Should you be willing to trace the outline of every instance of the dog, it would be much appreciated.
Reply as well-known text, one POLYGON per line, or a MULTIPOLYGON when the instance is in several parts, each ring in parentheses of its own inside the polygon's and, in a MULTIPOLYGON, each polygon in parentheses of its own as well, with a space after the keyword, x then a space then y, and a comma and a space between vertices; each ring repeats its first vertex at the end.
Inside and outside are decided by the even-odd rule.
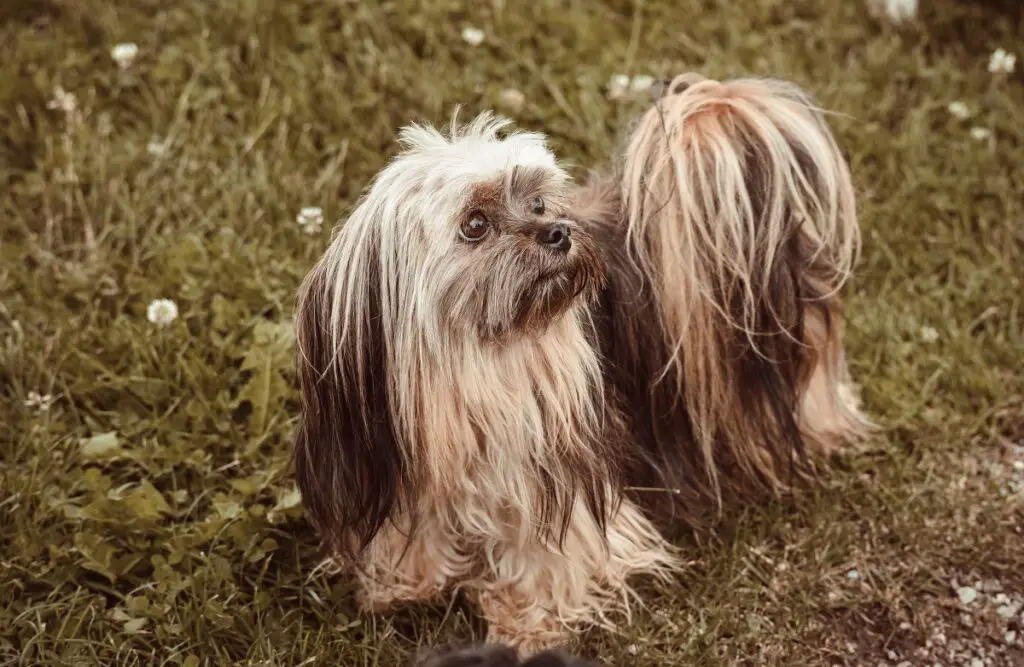
POLYGON ((747 79, 721 83, 685 74, 639 119, 613 169, 576 187, 538 133, 505 130, 510 122, 486 111, 462 127, 454 117, 448 137, 429 126, 410 124, 398 136, 404 150, 379 173, 300 287, 296 318, 301 414, 295 444, 296 474, 308 515, 333 557, 355 574, 362 608, 380 612, 400 602, 434 599, 450 588, 464 589, 488 624, 488 640, 529 656, 564 642, 573 626, 604 623, 639 599, 630 582, 639 575, 669 580, 684 565, 664 526, 700 523, 698 508, 755 496, 757 489, 779 492, 815 473, 814 459, 863 434, 868 424, 847 392, 838 291, 848 276, 859 241, 850 174, 820 112, 799 88, 780 81, 747 79))
POLYGON ((635 502, 622 497, 621 458, 630 436, 604 391, 602 366, 590 309, 603 285, 604 273, 595 241, 567 215, 571 182, 539 133, 517 132, 498 138, 510 122, 486 111, 463 128, 454 119, 449 137, 428 126, 410 125, 399 134, 404 150, 382 170, 301 286, 296 325, 303 409, 295 445, 296 474, 308 513, 332 552, 355 572, 364 609, 383 610, 400 601, 432 599, 451 585, 466 590, 489 624, 489 642, 505 642, 529 654, 562 641, 569 623, 598 619, 609 604, 632 595, 627 580, 637 574, 664 576, 678 567, 678 556, 635 502))
POLYGON ((618 397, 634 439, 626 483, 646 491, 645 510, 667 518, 660 525, 705 526, 702 510, 721 506, 724 500, 757 499, 759 492, 775 496, 814 476, 817 462, 874 431, 874 424, 862 413, 849 376, 843 345, 843 307, 840 292, 850 274, 861 244, 852 176, 823 116, 809 95, 793 83, 771 78, 741 78, 720 83, 690 72, 654 86, 655 104, 638 119, 611 170, 595 174, 573 194, 575 218, 596 237, 608 275, 596 316, 606 369, 606 388, 618 397))

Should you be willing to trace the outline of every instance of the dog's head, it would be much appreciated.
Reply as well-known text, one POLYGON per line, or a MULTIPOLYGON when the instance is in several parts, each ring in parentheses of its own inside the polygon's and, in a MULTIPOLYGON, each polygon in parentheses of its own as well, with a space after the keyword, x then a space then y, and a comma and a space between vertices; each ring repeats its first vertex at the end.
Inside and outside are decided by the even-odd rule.
POLYGON ((337 552, 366 545, 387 518, 412 478, 402 443, 416 440, 417 375, 426 363, 473 353, 484 346, 505 345, 518 338, 536 336, 597 291, 602 274, 594 241, 566 215, 568 179, 539 133, 517 132, 498 137, 509 121, 484 113, 462 128, 453 121, 449 137, 428 126, 410 125, 400 132, 404 150, 381 171, 301 287, 296 319, 303 411, 296 446, 297 477, 311 517, 337 552))

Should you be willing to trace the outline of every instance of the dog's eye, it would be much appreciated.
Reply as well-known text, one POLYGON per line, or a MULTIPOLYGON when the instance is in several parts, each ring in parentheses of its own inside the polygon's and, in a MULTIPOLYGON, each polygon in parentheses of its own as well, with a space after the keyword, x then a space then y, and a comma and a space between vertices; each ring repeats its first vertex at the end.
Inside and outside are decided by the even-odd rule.
POLYGON ((490 224, 486 217, 480 211, 475 211, 468 216, 468 218, 462 223, 460 231, 462 237, 468 241, 478 241, 485 237, 489 230, 490 224))
POLYGON ((531 209, 532 213, 539 216, 544 214, 546 210, 545 202, 541 197, 537 197, 532 200, 531 205, 531 209))

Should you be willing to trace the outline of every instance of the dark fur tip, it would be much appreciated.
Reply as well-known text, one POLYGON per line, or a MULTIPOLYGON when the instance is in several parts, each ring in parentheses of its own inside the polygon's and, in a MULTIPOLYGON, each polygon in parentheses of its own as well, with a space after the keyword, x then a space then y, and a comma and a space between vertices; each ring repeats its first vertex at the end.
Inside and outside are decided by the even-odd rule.
POLYGON ((652 102, 657 102, 668 93, 670 87, 672 82, 671 79, 663 79, 661 80, 656 80, 652 85, 650 89, 651 98, 652 102))
POLYGON ((450 650, 433 656, 418 664, 418 667, 517 667, 519 663, 518 656, 514 649, 504 645, 491 645, 489 646, 466 648, 450 650))
POLYGON ((417 667, 596 667, 595 665, 557 649, 548 650, 533 656, 521 662, 515 650, 505 645, 498 644, 449 650, 433 655, 424 661, 417 663, 417 667))
POLYGON ((680 94, 696 82, 703 79, 705 77, 694 72, 689 72, 670 79, 663 79, 655 81, 650 89, 653 102, 657 102, 665 96, 680 94))
POLYGON ((371 261, 368 275, 352 287, 362 292, 359 298, 364 307, 353 315, 347 326, 358 333, 336 344, 329 330, 334 290, 349 290, 348 284, 335 284, 334 270, 322 261, 309 273, 300 290, 296 317, 297 367, 303 407, 293 449, 296 477, 309 518, 331 554, 348 561, 368 545, 398 505, 401 493, 409 488, 406 463, 393 423, 380 415, 388 415, 391 400, 380 311, 379 266, 371 261))

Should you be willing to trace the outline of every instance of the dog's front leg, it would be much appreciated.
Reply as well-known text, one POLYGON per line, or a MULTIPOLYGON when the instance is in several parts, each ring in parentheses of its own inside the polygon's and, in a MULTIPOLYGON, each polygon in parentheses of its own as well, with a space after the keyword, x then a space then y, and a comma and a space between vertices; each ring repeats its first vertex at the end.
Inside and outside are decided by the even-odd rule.
POLYGON ((379 533, 365 553, 357 573, 359 605, 368 612, 379 613, 404 602, 429 600, 440 595, 452 580, 464 576, 470 565, 469 559, 458 550, 458 545, 440 531, 429 521, 424 521, 414 532, 389 524, 379 533))
POLYGON ((628 611, 630 600, 637 598, 628 581, 637 574, 665 578, 681 566, 678 555, 632 502, 623 501, 603 532, 592 516, 580 506, 575 511, 562 549, 536 538, 520 541, 510 541, 492 552, 493 571, 488 579, 467 585, 489 627, 487 640, 512 645, 524 656, 565 644, 574 626, 595 624, 610 627, 606 614, 614 609, 628 611))
POLYGON ((570 628, 559 616, 555 608, 558 604, 552 597, 550 591, 533 590, 531 586, 516 582, 497 582, 493 585, 476 591, 473 596, 481 615, 488 624, 487 642, 493 644, 507 644, 524 657, 551 648, 563 645, 569 640, 570 628))

